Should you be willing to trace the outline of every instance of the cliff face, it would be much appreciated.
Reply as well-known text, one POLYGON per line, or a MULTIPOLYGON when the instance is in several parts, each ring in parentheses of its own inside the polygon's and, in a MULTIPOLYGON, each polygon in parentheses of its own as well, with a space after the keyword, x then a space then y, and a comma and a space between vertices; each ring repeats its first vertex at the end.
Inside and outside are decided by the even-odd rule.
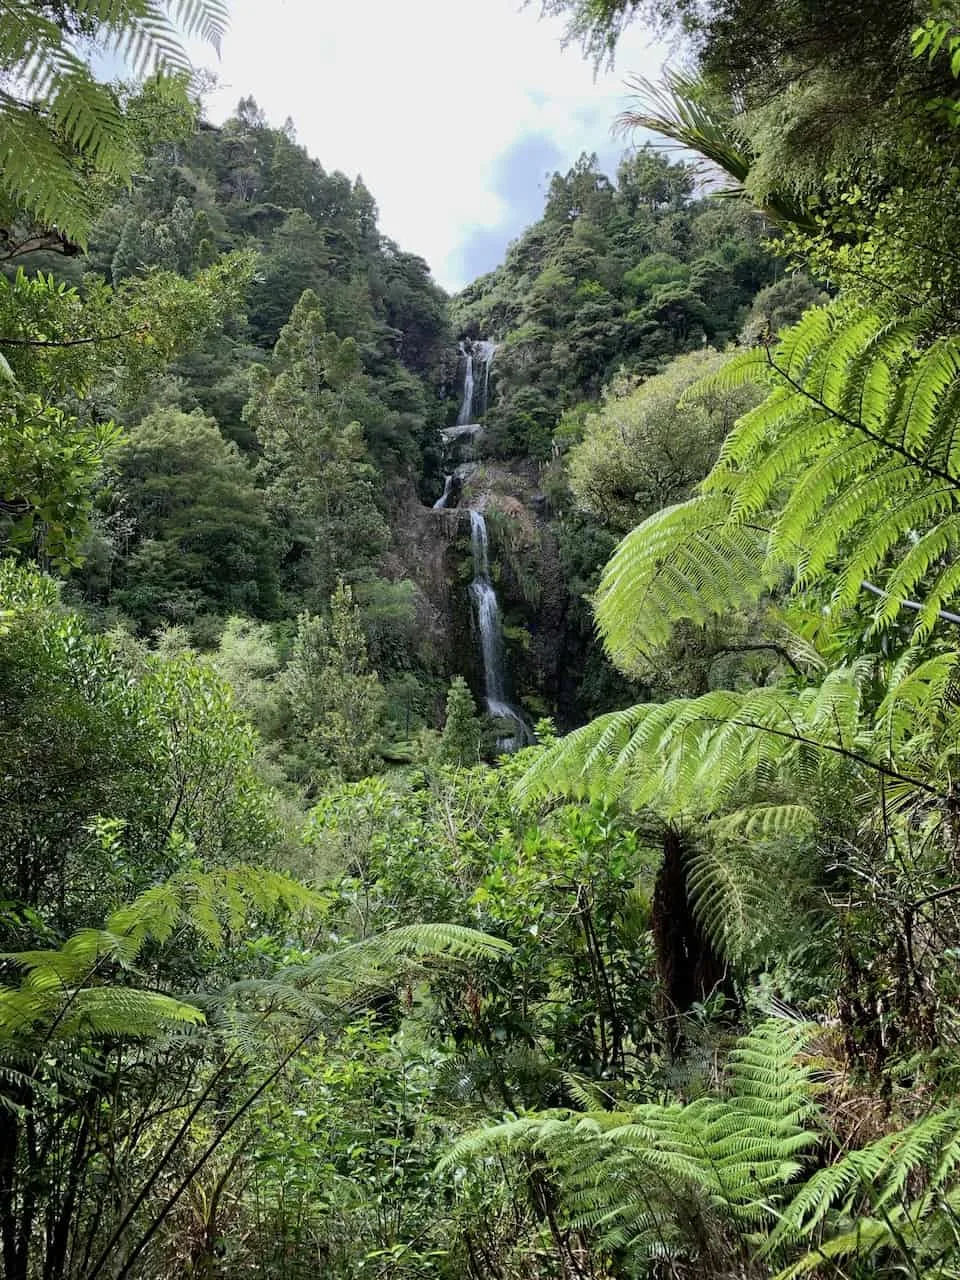
POLYGON ((483 694, 483 675, 469 593, 472 570, 469 510, 483 511, 489 535, 491 577, 501 608, 509 694, 531 722, 544 715, 552 716, 563 729, 583 722, 593 710, 583 699, 585 673, 600 660, 585 605, 569 592, 563 567, 559 528, 542 488, 543 466, 532 460, 507 463, 479 462, 464 470, 463 482, 454 496, 457 506, 438 510, 420 503, 412 486, 404 495, 395 527, 395 571, 415 582, 418 596, 418 626, 431 638, 439 676, 446 680, 459 673, 467 679, 479 703, 483 694))
POLYGON ((393 541, 385 568, 393 578, 408 578, 416 585, 417 628, 433 653, 438 669, 444 673, 451 669, 453 654, 453 621, 456 591, 456 547, 461 516, 457 510, 435 510, 421 502, 413 483, 398 487, 394 494, 393 541))

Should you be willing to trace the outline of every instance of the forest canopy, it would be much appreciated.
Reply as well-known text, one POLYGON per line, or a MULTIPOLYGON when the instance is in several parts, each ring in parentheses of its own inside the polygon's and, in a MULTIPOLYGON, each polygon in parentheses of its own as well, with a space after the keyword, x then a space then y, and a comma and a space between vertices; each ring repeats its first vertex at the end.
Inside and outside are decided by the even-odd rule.
POLYGON ((328 170, 246 95, 221 126, 206 120, 183 41, 220 42, 229 16, 219 0, 0 5, 0 1274, 4 1280, 315 1280, 860 1280, 947 1280, 960 1274, 960 899, 956 781, 960 751, 960 326, 958 322, 960 15, 940 0, 818 5, 805 0, 546 0, 595 64, 613 57, 628 22, 673 34, 685 66, 635 90, 616 173, 587 153, 550 180, 542 215, 507 248, 502 264, 448 298, 424 261, 382 234, 375 199, 360 178, 328 170), (133 83, 106 84, 83 56, 92 44, 127 57, 133 83))

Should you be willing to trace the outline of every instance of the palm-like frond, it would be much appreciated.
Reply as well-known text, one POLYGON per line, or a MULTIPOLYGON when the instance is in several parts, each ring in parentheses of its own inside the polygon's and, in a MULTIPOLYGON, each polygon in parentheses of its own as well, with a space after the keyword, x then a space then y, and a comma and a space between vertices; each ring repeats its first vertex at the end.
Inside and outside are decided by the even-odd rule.
MULTIPOLYGON (((114 89, 97 81, 61 25, 27 0, 10 0, 0 11, 0 69, 5 81, 0 97, 0 189, 11 207, 81 243, 90 219, 90 174, 117 181, 129 181, 138 153, 114 89)), ((155 90, 184 99, 181 78, 191 70, 181 37, 197 35, 218 48, 226 26, 227 5, 221 0, 81 0, 70 7, 74 16, 94 29, 98 44, 122 58, 134 76, 155 76, 155 90)))
POLYGON ((281 978, 234 983, 218 994, 190 1001, 116 982, 117 974, 130 973, 148 943, 166 944, 175 933, 191 932, 201 945, 219 949, 253 919, 266 920, 280 912, 292 918, 321 914, 324 898, 286 875, 260 867, 243 867, 186 873, 148 890, 110 916, 101 929, 81 929, 59 948, 11 952, 0 956, 25 974, 18 987, 0 987, 0 1052, 9 1053, 23 1047, 34 1030, 45 1040, 110 1035, 134 1038, 160 1035, 172 1022, 202 1023, 202 1009, 229 1005, 236 1033, 243 1027, 238 1003, 252 997, 299 1017, 314 1017, 319 1009, 368 989, 382 990, 385 975, 394 976, 401 961, 442 959, 448 962, 505 957, 512 950, 508 943, 464 926, 433 923, 405 926, 317 956, 305 964, 284 966, 281 978))
POLYGON ((749 378, 769 387, 769 397, 737 421, 698 497, 650 518, 625 538, 606 570, 597 597, 597 618, 612 657, 627 669, 663 642, 673 620, 688 619, 698 623, 753 600, 787 575, 803 590, 831 580, 837 616, 863 596, 863 582, 882 583, 874 597, 873 627, 886 628, 914 595, 917 639, 927 637, 960 587, 960 341, 952 336, 923 345, 924 315, 892 320, 835 305, 811 311, 773 347, 750 350, 732 361, 710 380, 730 385, 749 378))
POLYGON ((960 1111, 939 1110, 809 1173, 815 1150, 827 1151, 830 1137, 820 1112, 817 1062, 807 1055, 817 1028, 777 1019, 763 1022, 737 1044, 729 1058, 724 1091, 686 1103, 648 1103, 623 1112, 550 1112, 528 1115, 465 1135, 444 1158, 441 1167, 464 1170, 495 1153, 520 1153, 543 1164, 557 1192, 565 1223, 582 1231, 602 1248, 630 1247, 632 1257, 667 1255, 698 1261, 712 1274, 719 1261, 727 1273, 732 1248, 778 1271, 776 1280, 788 1280, 849 1259, 859 1273, 891 1275, 908 1274, 955 1275, 960 1243, 955 1227, 960 1195, 960 1111))
POLYGON ((628 1243, 634 1248, 675 1245, 688 1253, 700 1234, 698 1220, 717 1214, 744 1225, 771 1220, 771 1210, 803 1167, 804 1153, 816 1145, 817 1133, 810 1125, 817 1112, 811 1066, 797 1059, 811 1029, 783 1021, 768 1021, 744 1038, 731 1056, 729 1097, 706 1096, 689 1103, 646 1104, 621 1112, 591 1111, 584 1115, 564 1111, 536 1114, 475 1132, 458 1141, 443 1161, 443 1167, 464 1166, 495 1151, 523 1151, 543 1162, 551 1174, 571 1224, 594 1234, 607 1247, 628 1243))
MULTIPOLYGON (((831 757, 865 770, 886 768, 882 754, 875 759, 869 753, 872 741, 860 722, 862 688, 870 666, 863 662, 829 672, 820 685, 804 689, 762 688, 741 692, 717 690, 693 699, 675 699, 662 704, 642 704, 601 717, 548 747, 534 762, 517 787, 523 800, 551 794, 587 795, 653 810, 668 819, 727 815, 728 823, 763 823, 760 795, 769 787, 778 798, 786 781, 809 785, 831 757)), ((781 811, 772 799, 767 822, 795 828, 805 820, 803 811, 781 811)))
MULTIPOLYGON (((678 147, 698 155, 729 178, 724 194, 743 195, 756 160, 749 143, 737 129, 733 110, 716 101, 699 78, 668 70, 659 85, 640 77, 627 82, 638 97, 637 108, 621 114, 617 122, 619 130, 625 133, 642 127, 669 139, 678 147)), ((786 192, 765 192, 758 203, 765 214, 778 224, 814 230, 816 223, 808 209, 786 192)))

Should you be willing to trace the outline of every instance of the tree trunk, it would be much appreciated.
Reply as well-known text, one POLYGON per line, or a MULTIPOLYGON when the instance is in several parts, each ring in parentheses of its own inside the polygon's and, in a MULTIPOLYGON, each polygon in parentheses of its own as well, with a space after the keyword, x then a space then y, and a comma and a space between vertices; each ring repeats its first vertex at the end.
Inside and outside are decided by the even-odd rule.
POLYGON ((696 919, 690 904, 687 881, 687 851, 680 833, 668 827, 663 836, 663 858, 654 890, 652 928, 668 1029, 667 1042, 671 1053, 676 1056, 682 1049, 682 1015, 718 990, 732 994, 726 968, 696 919))

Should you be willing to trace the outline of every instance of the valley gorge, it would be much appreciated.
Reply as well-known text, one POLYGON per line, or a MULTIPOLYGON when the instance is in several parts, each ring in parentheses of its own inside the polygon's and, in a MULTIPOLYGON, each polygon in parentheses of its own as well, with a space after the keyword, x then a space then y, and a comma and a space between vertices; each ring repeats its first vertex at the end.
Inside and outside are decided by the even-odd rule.
POLYGON ((951 3, 789 0, 547 0, 541 5, 363 10, 217 0, 0 3, 0 921, 0 1280, 957 1280, 960 1275, 960 603, 960 167, 960 20, 951 3), (279 128, 247 88, 259 84, 304 119, 279 128), (612 123, 611 73, 623 86, 614 144, 575 153, 612 123), (198 47, 222 58, 223 79, 188 70, 198 47))

